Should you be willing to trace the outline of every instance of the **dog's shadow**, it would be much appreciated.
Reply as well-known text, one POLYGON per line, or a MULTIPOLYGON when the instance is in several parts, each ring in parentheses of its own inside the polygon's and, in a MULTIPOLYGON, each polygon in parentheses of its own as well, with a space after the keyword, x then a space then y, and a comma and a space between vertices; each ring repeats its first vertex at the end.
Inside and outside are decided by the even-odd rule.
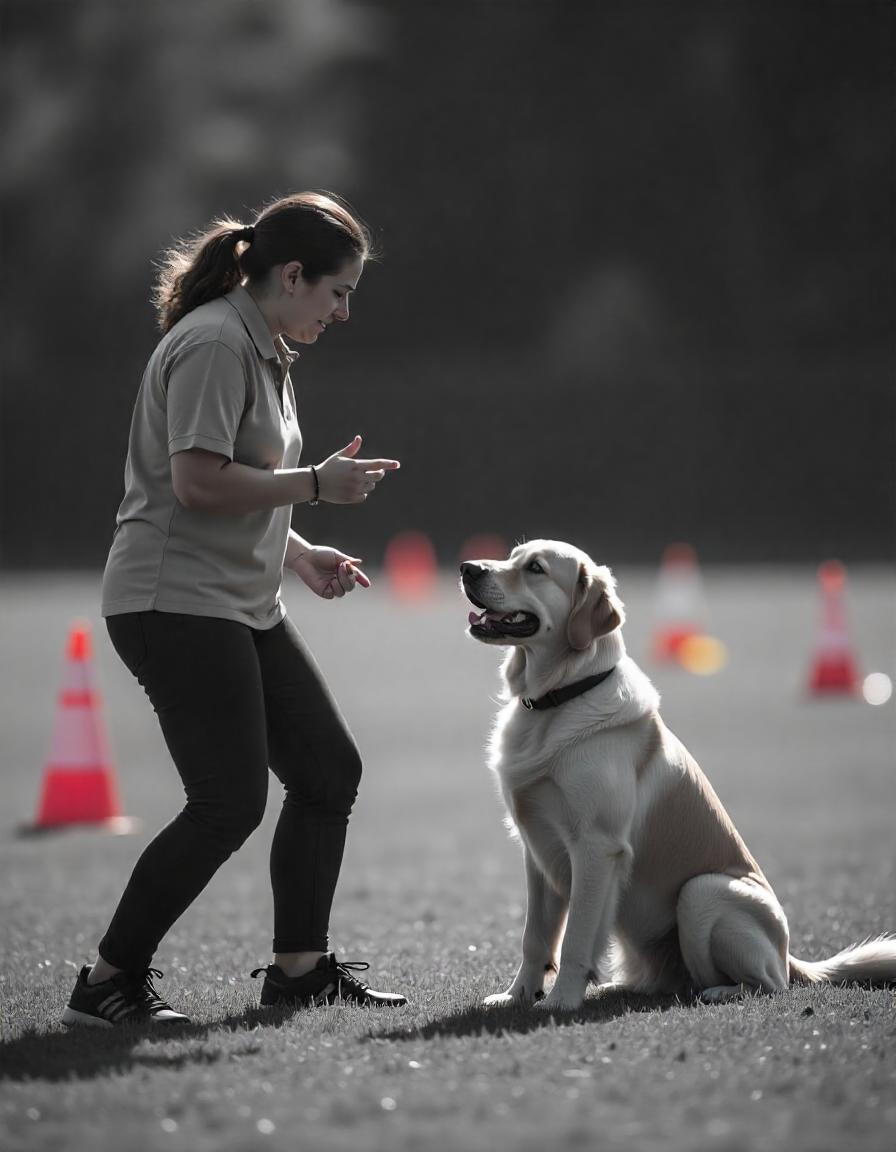
POLYGON ((585 1024, 605 1024, 620 1017, 634 1013, 661 1012, 684 1006, 687 1002, 676 996, 649 996, 620 990, 589 997, 578 1009, 561 1012, 550 1012, 534 1006, 509 1005, 489 1007, 474 1005, 435 1019, 426 1024, 370 1030, 367 1039, 381 1041, 429 1040, 438 1037, 460 1037, 509 1034, 527 1034, 551 1027, 585 1024))

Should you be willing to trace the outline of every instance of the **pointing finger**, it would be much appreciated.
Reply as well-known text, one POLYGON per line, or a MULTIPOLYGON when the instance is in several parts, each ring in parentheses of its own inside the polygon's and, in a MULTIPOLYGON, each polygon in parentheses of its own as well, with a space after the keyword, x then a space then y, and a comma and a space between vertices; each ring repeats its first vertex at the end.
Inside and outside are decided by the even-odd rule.
POLYGON ((350 561, 346 562, 345 566, 354 576, 358 584, 364 587, 370 587, 371 583, 368 577, 361 569, 356 566, 362 562, 359 558, 354 558, 350 561))
POLYGON ((355 465, 367 471, 376 470, 396 470, 401 466, 399 461, 391 459, 375 459, 361 460, 355 459, 355 465))

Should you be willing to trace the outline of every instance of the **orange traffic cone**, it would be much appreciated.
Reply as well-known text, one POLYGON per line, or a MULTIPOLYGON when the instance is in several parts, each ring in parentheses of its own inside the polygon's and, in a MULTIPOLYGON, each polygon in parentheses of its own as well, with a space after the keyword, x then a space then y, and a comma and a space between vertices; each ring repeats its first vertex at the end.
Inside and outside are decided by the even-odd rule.
POLYGON ((492 533, 478 533, 467 538, 462 545, 458 558, 460 562, 482 559, 505 560, 510 550, 502 536, 492 533))
POLYGON ((415 531, 404 531, 395 535, 388 543, 384 560, 386 573, 392 592, 402 600, 418 600, 426 598, 434 591, 438 576, 438 569, 435 551, 430 539, 423 533, 415 531))
POLYGON ((846 576, 844 565, 835 560, 828 560, 818 568, 818 580, 822 601, 822 619, 810 668, 809 691, 810 695, 856 694, 861 684, 848 635, 844 603, 846 576))
POLYGON ((45 769, 37 819, 22 831, 42 831, 74 824, 100 824, 110 831, 123 834, 132 831, 137 822, 120 814, 117 785, 109 754, 100 712, 100 697, 93 683, 91 631, 87 621, 75 621, 69 632, 63 683, 59 694, 48 762, 45 769))
POLYGON ((652 641, 652 656, 659 661, 677 661, 683 643, 704 633, 705 606, 702 581, 694 548, 687 543, 676 543, 668 546, 663 553, 656 592, 654 629, 652 641))

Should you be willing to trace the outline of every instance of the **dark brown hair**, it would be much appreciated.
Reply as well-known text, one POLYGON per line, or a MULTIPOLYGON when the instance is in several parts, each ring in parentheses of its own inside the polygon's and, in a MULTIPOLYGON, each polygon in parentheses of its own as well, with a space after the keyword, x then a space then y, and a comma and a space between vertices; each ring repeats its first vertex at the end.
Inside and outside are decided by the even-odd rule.
POLYGON ((296 259, 302 263, 302 278, 311 283, 337 271, 347 260, 359 257, 364 261, 372 256, 370 231, 345 202, 331 193, 303 192, 273 201, 258 214, 253 224, 246 225, 227 217, 216 219, 210 228, 173 246, 162 256, 153 295, 159 327, 167 333, 181 318, 198 306, 227 293, 244 279, 256 282, 277 266, 296 259))

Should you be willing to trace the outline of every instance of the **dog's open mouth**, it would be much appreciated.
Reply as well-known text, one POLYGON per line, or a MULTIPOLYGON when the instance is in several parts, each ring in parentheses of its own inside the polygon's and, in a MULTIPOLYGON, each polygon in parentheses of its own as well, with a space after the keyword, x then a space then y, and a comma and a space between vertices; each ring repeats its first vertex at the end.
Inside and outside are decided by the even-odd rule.
POLYGON ((524 638, 532 635, 539 629, 539 618, 533 614, 520 610, 510 612, 488 609, 474 600, 483 611, 471 611, 468 618, 472 636, 483 639, 505 637, 524 638))
POLYGON ((536 632, 539 626, 538 618, 533 614, 522 611, 506 613, 487 610, 481 613, 473 612, 469 614, 470 631, 476 637, 490 637, 509 636, 518 638, 531 636, 536 632))

